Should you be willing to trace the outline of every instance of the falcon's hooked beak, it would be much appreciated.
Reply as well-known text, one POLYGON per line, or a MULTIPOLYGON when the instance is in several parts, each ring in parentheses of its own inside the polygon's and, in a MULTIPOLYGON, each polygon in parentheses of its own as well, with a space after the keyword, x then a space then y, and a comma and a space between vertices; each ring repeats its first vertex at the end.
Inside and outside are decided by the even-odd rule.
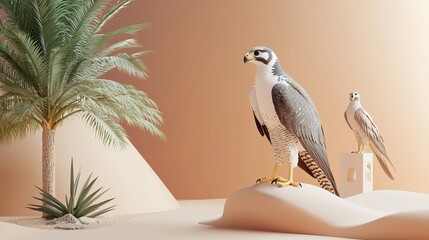
POLYGON ((350 98, 348 99, 353 100, 353 93, 348 94, 350 95, 350 98))
POLYGON ((243 62, 246 63, 248 62, 248 58, 245 56, 244 55, 243 62))
POLYGON ((244 55, 243 62, 245 63, 250 62, 248 61, 254 60, 254 55, 248 52, 244 55))

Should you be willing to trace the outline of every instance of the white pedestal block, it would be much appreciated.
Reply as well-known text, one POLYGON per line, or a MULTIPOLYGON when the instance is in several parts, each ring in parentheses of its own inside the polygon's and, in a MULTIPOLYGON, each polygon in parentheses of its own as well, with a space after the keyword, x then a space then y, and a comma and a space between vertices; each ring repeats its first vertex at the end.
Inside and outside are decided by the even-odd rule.
POLYGON ((340 153, 340 193, 342 197, 347 197, 361 193, 373 191, 373 153, 340 153))

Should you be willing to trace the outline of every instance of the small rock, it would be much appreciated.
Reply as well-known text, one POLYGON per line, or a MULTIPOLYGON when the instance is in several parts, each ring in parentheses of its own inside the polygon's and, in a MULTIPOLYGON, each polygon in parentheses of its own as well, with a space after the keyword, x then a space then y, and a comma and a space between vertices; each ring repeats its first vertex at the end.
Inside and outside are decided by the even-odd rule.
POLYGON ((85 227, 83 225, 79 223, 80 224, 68 223, 59 223, 55 225, 55 228, 59 229, 72 230, 77 229, 81 229, 85 227))
POLYGON ((67 223, 74 224, 80 224, 80 221, 75 217, 71 214, 67 214, 63 216, 62 217, 53 219, 51 222, 54 224, 58 224, 63 223, 63 224, 67 223))
POLYGON ((80 217, 79 220, 81 224, 85 224, 86 225, 91 224, 100 223, 100 220, 95 218, 86 217, 84 216, 85 217, 80 217))
POLYGON ((67 214, 63 216, 62 217, 51 220, 50 224, 55 224, 55 228, 60 229, 72 230, 75 229, 80 229, 84 228, 84 227, 79 220, 71 214, 67 214))

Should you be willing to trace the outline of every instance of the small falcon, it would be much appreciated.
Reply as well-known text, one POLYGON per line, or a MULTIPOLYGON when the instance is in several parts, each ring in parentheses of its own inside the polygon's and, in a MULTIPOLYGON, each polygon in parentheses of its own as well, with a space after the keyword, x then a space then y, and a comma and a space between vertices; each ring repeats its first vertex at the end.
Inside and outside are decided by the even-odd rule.
POLYGON ((271 176, 258 179, 257 182, 270 182, 280 187, 291 185, 296 187, 301 185, 293 180, 294 167, 298 166, 318 180, 319 184, 325 189, 339 196, 336 184, 329 165, 327 157, 324 132, 316 109, 311 99, 305 90, 282 70, 278 59, 275 53, 270 49, 266 47, 256 47, 249 50, 244 56, 244 63, 250 62, 256 65, 256 70, 255 85, 250 89, 249 98, 253 111, 255 122, 260 134, 267 137, 273 148, 275 165, 274 170, 271 176), (279 167, 285 163, 289 164, 289 178, 286 179, 277 175, 279 167))
POLYGON ((358 153, 364 153, 366 147, 369 145, 376 156, 379 162, 387 176, 393 180, 394 178, 392 173, 388 166, 389 165, 396 171, 395 167, 393 165, 388 156, 384 145, 384 141, 377 127, 367 111, 363 109, 360 100, 360 96, 358 92, 353 92, 349 94, 350 102, 344 114, 345 119, 347 123, 354 133, 355 136, 358 143, 358 153))

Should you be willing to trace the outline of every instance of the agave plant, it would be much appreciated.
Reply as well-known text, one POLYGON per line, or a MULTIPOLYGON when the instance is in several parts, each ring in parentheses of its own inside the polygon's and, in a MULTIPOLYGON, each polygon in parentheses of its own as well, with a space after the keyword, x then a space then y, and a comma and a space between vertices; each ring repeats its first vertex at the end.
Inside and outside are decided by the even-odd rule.
POLYGON ((105 73, 115 68, 129 75, 140 78, 146 77, 146 69, 140 58, 147 51, 133 50, 140 47, 136 39, 127 37, 136 33, 143 28, 144 24, 129 25, 110 31, 103 30, 104 26, 133 0, 121 0, 114 4, 110 4, 111 0, 0 0, 0 143, 9 143, 15 138, 21 138, 38 130, 42 129, 42 190, 55 197, 55 133, 57 128, 70 117, 81 117, 93 128, 104 143, 109 146, 125 146, 127 137, 121 122, 140 128, 162 138, 163 134, 158 128, 162 121, 161 115, 153 101, 143 92, 129 85, 125 85, 104 77, 105 73))
POLYGON ((65 196, 65 204, 61 203, 58 199, 42 189, 36 186, 40 191, 42 198, 34 197, 33 198, 42 202, 42 205, 30 204, 28 208, 33 210, 42 212, 44 218, 50 219, 62 217, 67 214, 71 214, 77 218, 85 216, 90 217, 96 217, 107 212, 114 210, 115 205, 99 210, 104 205, 115 199, 111 198, 98 203, 95 203, 102 195, 106 193, 109 189, 102 191, 102 186, 90 194, 90 192, 98 177, 92 179, 92 172, 85 182, 79 193, 78 190, 81 172, 79 171, 75 179, 74 174, 73 158, 71 162, 70 185, 70 194, 65 196))

